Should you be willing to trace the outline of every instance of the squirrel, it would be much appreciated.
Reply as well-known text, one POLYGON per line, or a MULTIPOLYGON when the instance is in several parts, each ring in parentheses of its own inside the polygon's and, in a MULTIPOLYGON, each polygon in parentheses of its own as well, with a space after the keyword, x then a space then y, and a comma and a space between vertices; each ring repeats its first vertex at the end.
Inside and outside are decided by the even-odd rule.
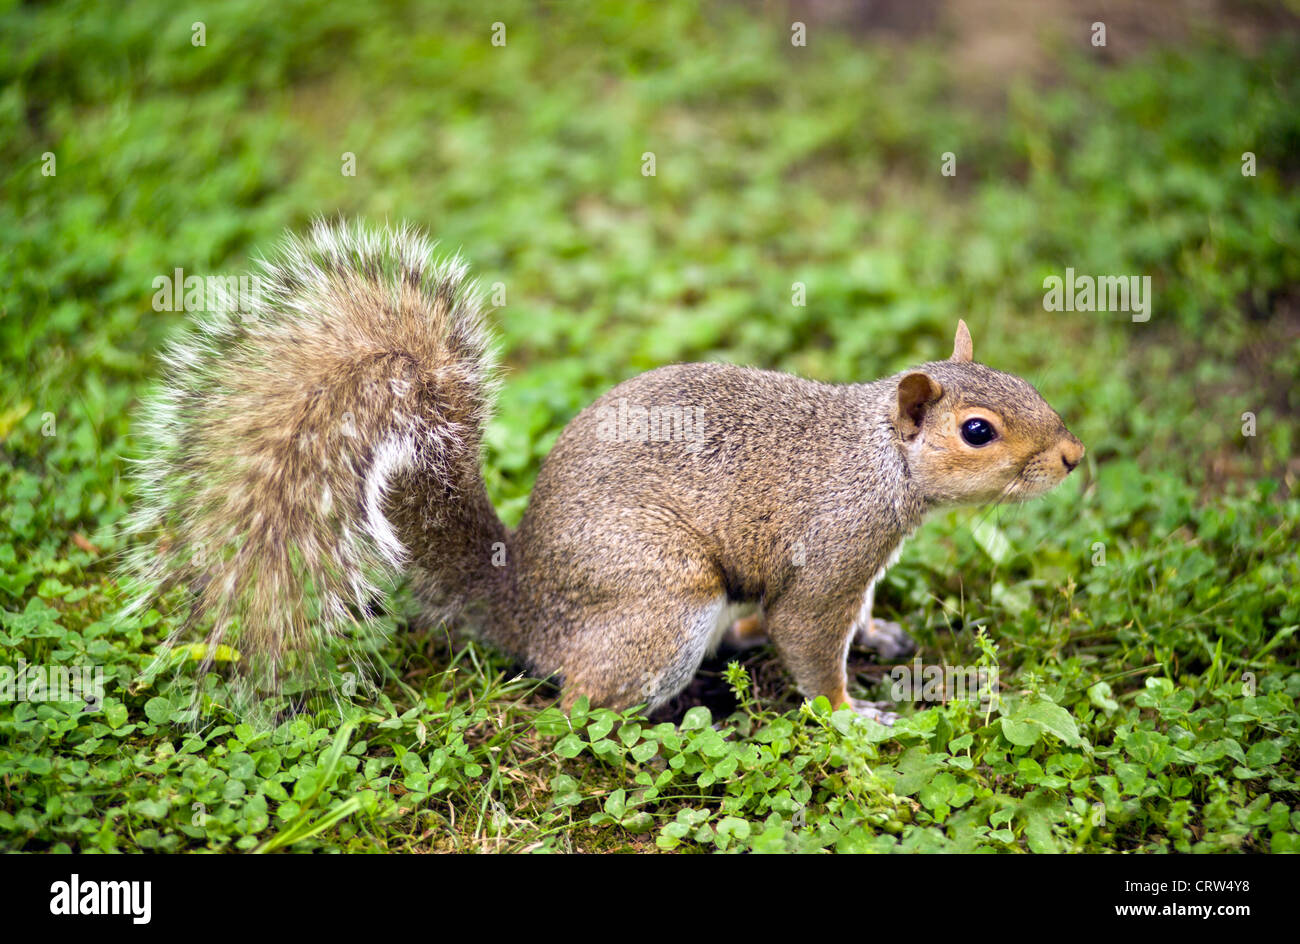
POLYGON ((185 588, 187 617, 172 639, 205 625, 204 671, 227 641, 262 692, 320 663, 332 640, 373 624, 381 583, 407 579, 425 620, 467 627, 559 684, 564 708, 585 695, 592 706, 657 709, 681 691, 725 633, 740 644, 769 637, 799 691, 888 723, 897 715, 848 693, 845 657, 854 638, 889 652, 906 652, 911 643, 897 626, 872 619, 873 590, 905 540, 932 508, 1033 498, 1050 491, 1079 465, 1085 448, 1029 382, 974 362, 969 328, 959 320, 952 355, 873 382, 830 385, 782 373, 717 363, 676 364, 651 370, 615 386, 570 421, 541 465, 525 514, 514 531, 501 522, 486 493, 480 451, 498 380, 478 290, 459 256, 441 263, 420 231, 316 220, 305 237, 289 236, 271 261, 261 260, 260 295, 250 312, 229 301, 168 347, 164 383, 145 409, 137 504, 127 519, 135 611, 176 587, 185 588), (758 605, 762 616, 731 620, 735 604, 758 605))

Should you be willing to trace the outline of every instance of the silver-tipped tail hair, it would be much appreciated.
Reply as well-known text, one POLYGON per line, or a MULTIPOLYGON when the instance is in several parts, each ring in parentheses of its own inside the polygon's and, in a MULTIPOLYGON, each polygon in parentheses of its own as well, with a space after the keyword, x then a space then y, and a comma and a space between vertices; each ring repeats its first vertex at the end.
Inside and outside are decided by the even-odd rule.
POLYGON ((393 491, 414 479, 450 493, 470 463, 477 469, 481 427, 491 407, 494 362, 478 295, 460 258, 436 262, 433 245, 416 230, 316 221, 304 238, 289 237, 270 259, 259 261, 257 298, 224 300, 215 311, 199 315, 163 355, 164 381, 142 409, 134 507, 127 521, 126 581, 132 613, 164 599, 181 609, 170 643, 200 635, 200 676, 210 668, 222 645, 238 653, 239 676, 256 694, 278 691, 286 677, 325 680, 331 641, 372 625, 373 603, 406 568, 411 551, 391 517, 393 491))

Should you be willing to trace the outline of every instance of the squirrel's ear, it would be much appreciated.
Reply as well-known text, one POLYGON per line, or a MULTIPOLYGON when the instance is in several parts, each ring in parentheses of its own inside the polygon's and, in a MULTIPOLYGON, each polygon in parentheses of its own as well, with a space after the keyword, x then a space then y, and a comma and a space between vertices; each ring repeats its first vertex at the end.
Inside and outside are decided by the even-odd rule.
POLYGON ((964 320, 959 319, 955 339, 953 352, 950 359, 956 362, 971 362, 973 358, 973 347, 970 332, 964 320))
POLYGON ((898 427, 901 434, 906 440, 914 437, 919 431, 928 406, 942 397, 943 391, 939 383, 923 372, 912 372, 903 377, 898 385, 898 427))

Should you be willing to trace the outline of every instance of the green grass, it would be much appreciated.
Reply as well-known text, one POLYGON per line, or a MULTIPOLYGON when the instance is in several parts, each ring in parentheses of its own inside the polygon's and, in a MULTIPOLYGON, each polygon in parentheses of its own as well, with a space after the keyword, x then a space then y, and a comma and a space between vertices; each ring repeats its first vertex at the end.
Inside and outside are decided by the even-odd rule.
MULTIPOLYGON (((1300 355, 1300 86, 1294 37, 1276 36, 1248 55, 1207 37, 1103 62, 1084 44, 1058 51, 1050 80, 1012 79, 993 102, 970 97, 945 45, 929 37, 903 44, 814 22, 807 49, 790 48, 788 21, 744 4, 498 4, 280 5, 272 22, 258 3, 224 3, 209 13, 206 48, 190 45, 192 14, 163 4, 0 6, 0 328, 4 360, 0 405, 0 664, 103 665, 108 687, 102 712, 47 701, 0 704, 0 849, 699 850, 1296 851, 1300 498, 1296 498, 1300 355), (722 359, 837 381, 865 380, 947 353, 958 316, 970 322, 978 359, 1033 380, 1089 448, 1085 468, 1052 496, 1021 508, 939 514, 912 541, 879 590, 879 607, 921 639, 925 661, 999 668, 1004 707, 989 714, 966 702, 910 706, 892 731, 796 700, 770 651, 712 669, 712 696, 669 721, 580 708, 567 718, 502 656, 439 631, 393 633, 380 692, 259 730, 217 706, 195 726, 185 676, 138 680, 176 618, 171 612, 115 623, 117 528, 133 497, 126 476, 134 407, 157 373, 156 351, 184 316, 151 310, 152 279, 171 272, 236 274, 288 229, 331 213, 415 222, 470 259, 484 284, 505 283, 508 303, 494 315, 508 372, 488 441, 488 487, 508 521, 518 521, 540 461, 567 420, 614 382, 668 361, 722 359), (1043 311, 1043 279, 1070 266, 1080 273, 1151 275, 1153 316, 1043 311), (508 24, 508 46, 489 45, 495 20, 508 24), (1257 154, 1258 176, 1240 174, 1242 152, 1257 154), (938 173, 945 151, 957 155, 957 177, 938 173), (657 176, 641 175, 643 152, 656 153, 657 176), (791 305, 792 283, 805 283, 807 307, 791 305), (356 177, 340 174, 343 152, 356 154, 356 177), (42 176, 43 153, 56 155, 57 175, 42 176)), ((858 659, 867 693, 883 697, 879 668, 858 659)))

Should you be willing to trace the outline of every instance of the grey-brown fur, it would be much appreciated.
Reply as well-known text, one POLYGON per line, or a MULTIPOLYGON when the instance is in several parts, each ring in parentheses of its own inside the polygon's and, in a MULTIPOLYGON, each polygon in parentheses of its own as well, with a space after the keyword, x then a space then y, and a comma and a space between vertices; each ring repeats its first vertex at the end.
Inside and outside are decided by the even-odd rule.
POLYGON ((652 370, 609 391, 570 423, 543 464, 526 514, 516 532, 507 532, 487 500, 479 466, 481 432, 490 400, 490 360, 476 305, 459 269, 431 270, 428 246, 408 231, 380 234, 319 224, 306 243, 294 243, 271 270, 278 290, 263 327, 240 334, 223 351, 174 359, 171 396, 181 404, 145 482, 154 500, 138 512, 135 528, 172 542, 159 560, 139 569, 155 590, 179 581, 197 586, 195 618, 210 623, 209 641, 221 641, 232 616, 242 621, 239 643, 273 678, 287 651, 318 649, 322 632, 338 632, 363 609, 375 569, 406 574, 429 615, 467 623, 564 685, 566 702, 581 694, 602 705, 661 704, 685 686, 716 636, 720 605, 729 600, 761 603, 767 632, 803 693, 846 700, 845 653, 867 590, 930 507, 964 501, 1031 497, 1055 485, 1081 458, 1082 448, 1028 383, 970 361, 970 334, 960 327, 953 358, 868 384, 825 385, 782 374, 718 364, 684 364, 652 370), (971 449, 955 433, 961 415, 987 407, 1003 436, 983 449, 971 449), (199 568, 182 560, 184 548, 203 541, 238 549, 199 568), (301 616, 308 587, 333 604, 319 621, 301 616), (334 432, 344 413, 351 415, 350 436, 334 432))

